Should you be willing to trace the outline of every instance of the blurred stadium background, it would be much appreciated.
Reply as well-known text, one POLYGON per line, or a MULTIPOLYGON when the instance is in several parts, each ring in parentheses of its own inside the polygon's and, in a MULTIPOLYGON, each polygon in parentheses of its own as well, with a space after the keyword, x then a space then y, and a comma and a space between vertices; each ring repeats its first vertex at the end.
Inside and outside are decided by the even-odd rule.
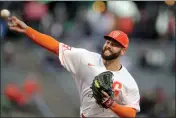
MULTIPOLYGON (((170 1, 150 2, 145 1, 141 2, 137 1, 116 1, 96 2, 92 1, 86 2, 76 1, 72 2, 50 1, 27 2, 17 1, 0 1, 0 9, 8 9, 11 11, 11 15, 14 15, 18 17, 30 26, 41 32, 49 35, 57 39, 61 42, 77 47, 85 48, 92 51, 99 52, 101 51, 104 41, 103 36, 114 29, 119 29, 127 33, 130 39, 130 45, 126 55, 122 57, 122 64, 124 64, 133 76, 138 84, 141 96, 141 112, 137 115, 152 116, 175 116, 175 74, 176 70, 175 49, 175 43, 176 39, 175 34, 175 25, 176 3, 171 0, 170 1)), ((7 84, 12 83, 22 86, 25 79, 33 79, 37 81, 40 86, 40 92, 41 96, 54 114, 59 117, 79 116, 79 97, 77 89, 70 75, 60 64, 57 57, 32 42, 26 37, 24 35, 9 31, 6 22, 2 19, 0 19, 1 45, 1 100, 2 98, 3 91, 7 84)), ((7 113, 3 111, 1 115, 14 117, 31 116, 37 116, 37 114, 24 112, 19 110, 15 110, 10 113, 7 113)), ((1 105, 6 104, 1 101, 1 105)))

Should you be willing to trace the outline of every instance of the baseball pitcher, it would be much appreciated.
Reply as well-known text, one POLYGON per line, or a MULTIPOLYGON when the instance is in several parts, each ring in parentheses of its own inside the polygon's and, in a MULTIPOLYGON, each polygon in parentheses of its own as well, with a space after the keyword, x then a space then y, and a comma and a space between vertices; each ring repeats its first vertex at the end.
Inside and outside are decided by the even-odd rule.
POLYGON ((95 53, 82 48, 78 48, 72 47, 60 42, 49 36, 41 33, 28 26, 17 18, 13 16, 9 18, 8 22, 9 26, 9 29, 20 33, 24 33, 28 37, 37 44, 58 56, 62 66, 72 73, 78 89, 80 97, 80 116, 84 118, 87 117, 136 117, 136 113, 140 111, 139 101, 140 97, 139 90, 137 84, 126 68, 120 64, 120 56, 124 55, 127 49, 129 44, 129 40, 127 36, 124 32, 117 30, 113 31, 105 37, 104 35, 105 42, 101 54, 95 53))

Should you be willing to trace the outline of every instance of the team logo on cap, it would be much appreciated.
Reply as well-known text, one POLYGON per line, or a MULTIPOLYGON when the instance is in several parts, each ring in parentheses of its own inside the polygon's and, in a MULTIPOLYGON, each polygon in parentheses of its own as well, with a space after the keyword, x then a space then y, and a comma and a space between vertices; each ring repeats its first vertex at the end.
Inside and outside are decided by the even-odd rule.
POLYGON ((113 38, 118 37, 116 36, 120 35, 120 32, 114 32, 113 34, 113 38))

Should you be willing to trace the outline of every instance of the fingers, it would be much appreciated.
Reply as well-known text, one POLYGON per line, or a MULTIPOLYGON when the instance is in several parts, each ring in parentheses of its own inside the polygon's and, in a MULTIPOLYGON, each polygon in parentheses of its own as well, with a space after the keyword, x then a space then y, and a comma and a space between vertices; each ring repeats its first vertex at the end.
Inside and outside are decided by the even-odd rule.
POLYGON ((101 92, 107 97, 109 97, 109 96, 106 92, 102 90, 101 92))
POLYGON ((15 21, 20 21, 16 16, 12 16, 11 19, 15 21))
POLYGON ((13 27, 10 26, 9 29, 12 30, 17 30, 19 28, 13 27))
POLYGON ((9 27, 10 28, 18 26, 19 22, 17 18, 14 16, 8 18, 8 23, 7 23, 9 27))
POLYGON ((25 31, 16 27, 9 27, 9 29, 15 31, 19 32, 23 32, 25 31))
POLYGON ((9 17, 8 20, 8 21, 12 22, 10 21, 15 21, 17 19, 13 17, 9 17))
POLYGON ((25 30, 27 27, 28 26, 17 18, 18 17, 13 16, 11 17, 9 17, 8 20, 8 25, 10 30, 13 30, 19 32, 25 32, 25 30))
POLYGON ((8 26, 10 27, 14 27, 18 25, 17 24, 13 22, 8 22, 8 26))
POLYGON ((17 17, 13 16, 8 18, 8 22, 10 22, 14 24, 19 24, 20 22, 20 21, 17 17))

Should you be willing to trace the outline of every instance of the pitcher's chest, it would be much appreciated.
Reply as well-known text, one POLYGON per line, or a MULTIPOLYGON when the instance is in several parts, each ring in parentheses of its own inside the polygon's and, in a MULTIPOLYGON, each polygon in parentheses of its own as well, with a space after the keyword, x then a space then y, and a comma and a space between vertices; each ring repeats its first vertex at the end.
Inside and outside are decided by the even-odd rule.
POLYGON ((102 66, 98 60, 86 59, 87 60, 83 60, 85 61, 81 63, 81 67, 83 68, 80 68, 80 76, 83 81, 87 84, 89 85, 92 84, 93 81, 96 76, 105 71, 106 71, 106 69, 103 65, 102 66))

